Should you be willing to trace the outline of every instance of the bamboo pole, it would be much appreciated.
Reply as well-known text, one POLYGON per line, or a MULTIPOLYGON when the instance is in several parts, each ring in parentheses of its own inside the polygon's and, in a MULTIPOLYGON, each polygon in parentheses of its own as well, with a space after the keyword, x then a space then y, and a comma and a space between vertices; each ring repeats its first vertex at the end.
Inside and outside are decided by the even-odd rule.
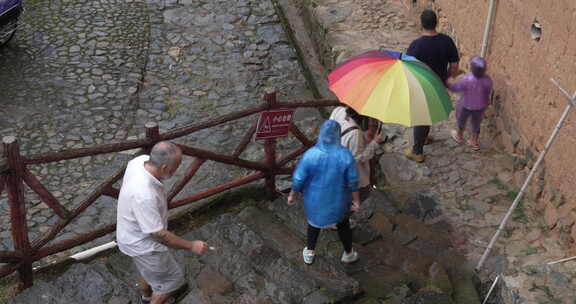
POLYGON ((576 256, 574 256, 572 257, 566 258, 559 260, 547 263, 547 265, 553 265, 559 263, 561 263, 569 261, 576 259, 576 256))
POLYGON ((535 174, 540 165, 553 144, 566 119, 576 102, 576 91, 572 97, 552 78, 551 82, 556 85, 569 100, 569 102, 564 111, 555 128, 549 138, 544 149, 540 154, 537 160, 516 197, 491 240, 476 267, 476 271, 479 272, 504 228, 513 212, 521 200, 532 178, 535 174))
POLYGON ((21 159, 19 145, 17 139, 12 136, 7 136, 3 138, 4 152, 8 160, 8 164, 11 171, 8 175, 7 182, 8 195, 10 206, 10 216, 12 236, 14 243, 14 249, 23 253, 23 257, 20 265, 18 269, 20 281, 19 289, 25 289, 33 286, 33 281, 32 262, 28 260, 32 250, 28 236, 28 230, 26 218, 26 210, 22 179, 18 172, 22 172, 25 169, 21 159))
POLYGON ((494 13, 495 5, 496 0, 490 0, 489 8, 486 22, 483 37, 481 48, 480 56, 485 58, 486 57, 487 49, 489 42, 489 36, 492 26, 494 13))
POLYGON ((482 304, 486 304, 490 296, 497 284, 499 280, 500 276, 499 274, 495 279, 490 288, 482 304))

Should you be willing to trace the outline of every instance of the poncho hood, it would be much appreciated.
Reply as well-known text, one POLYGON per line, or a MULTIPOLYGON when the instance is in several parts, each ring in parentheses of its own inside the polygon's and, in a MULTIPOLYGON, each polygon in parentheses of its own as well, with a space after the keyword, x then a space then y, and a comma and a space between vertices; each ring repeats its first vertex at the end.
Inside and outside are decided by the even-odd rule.
POLYGON ((334 120, 327 120, 322 124, 319 136, 316 147, 325 152, 329 152, 337 149, 342 145, 340 144, 341 138, 341 128, 339 123, 334 120))

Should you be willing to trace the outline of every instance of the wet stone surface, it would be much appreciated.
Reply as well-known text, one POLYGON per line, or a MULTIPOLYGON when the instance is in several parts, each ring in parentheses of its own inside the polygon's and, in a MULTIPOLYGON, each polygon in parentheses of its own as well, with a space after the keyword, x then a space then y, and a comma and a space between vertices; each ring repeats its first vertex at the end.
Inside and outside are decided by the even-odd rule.
MULTIPOLYGON (((265 91, 277 90, 280 100, 311 99, 294 50, 290 44, 270 1, 156 1, 120 0, 90 1, 86 0, 40 1, 28 1, 21 28, 9 46, 0 50, 0 136, 17 135, 24 156, 144 137, 145 122, 156 121, 163 131, 241 110, 261 102, 265 91)), ((64 206, 71 210, 99 183, 111 175, 133 157, 132 153, 115 153, 38 165, 30 165, 30 169, 64 206)), ((230 154, 258 117, 253 116, 196 133, 176 141, 211 151, 230 154)), ((115 222, 115 199, 102 197, 77 218, 57 237, 58 241, 115 222)), ((178 198, 247 174, 248 170, 234 168, 207 161, 178 198)), ((26 188, 30 240, 46 232, 57 221, 57 217, 30 189, 26 188)), ((0 198, 0 250, 10 249, 8 205, 5 192, 0 198)), ((315 111, 297 111, 298 125, 311 136, 317 115, 315 111)), ((263 155, 261 143, 252 143, 240 157, 261 162, 263 155)), ((278 150, 281 154, 294 148, 295 139, 280 139, 278 150)), ((114 235, 110 235, 96 242, 110 241, 114 235)), ((193 159, 185 158, 183 167, 188 166, 193 159)))
MULTIPOLYGON (((412 129, 396 126, 385 126, 386 133, 392 139, 381 159, 380 164, 385 180, 381 180, 381 188, 397 201, 400 209, 417 216, 427 208, 416 199, 423 195, 435 200, 439 205, 434 210, 434 217, 424 219, 433 226, 446 221, 454 243, 454 248, 476 265, 510 206, 518 190, 528 172, 524 161, 501 152, 495 146, 493 133, 496 128, 490 122, 490 116, 498 114, 490 107, 482 127, 480 152, 474 152, 468 146, 458 144, 451 138, 450 131, 456 126, 454 117, 433 127, 431 133, 436 141, 424 148, 426 159, 424 163, 418 164, 406 159, 403 154, 403 150, 411 146, 412 129)), ((573 255, 573 244, 554 236, 549 229, 561 229, 547 226, 547 215, 528 194, 513 214, 483 269, 482 278, 485 282, 502 272, 505 283, 501 295, 505 300, 498 299, 490 303, 515 303, 514 298, 527 303, 571 303, 567 299, 574 298, 573 288, 566 288, 560 277, 574 278, 574 261, 560 264, 565 267, 561 277, 557 270, 531 271, 531 267, 538 266, 573 255)), ((312 6, 301 0, 320 27, 317 31, 316 42, 328 54, 324 58, 328 68, 350 56, 372 49, 387 49, 405 52, 410 42, 419 36, 418 19, 419 9, 408 12, 402 2, 409 1, 347 0, 342 1, 318 0, 312 6)), ((458 30, 450 27, 446 18, 439 18, 439 31, 452 35, 458 42, 458 30)), ((467 68, 462 61, 461 68, 467 68)), ((532 181, 533 187, 539 181, 532 181)), ((547 214, 554 220, 554 215, 547 214)))

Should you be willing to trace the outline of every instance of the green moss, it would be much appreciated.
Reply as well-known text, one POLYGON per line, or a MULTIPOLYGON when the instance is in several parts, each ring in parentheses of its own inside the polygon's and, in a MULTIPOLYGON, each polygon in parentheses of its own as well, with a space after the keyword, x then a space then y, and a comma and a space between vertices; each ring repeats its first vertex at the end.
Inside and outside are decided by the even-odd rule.
POLYGON ((520 251, 526 256, 536 254, 538 253, 538 249, 536 248, 526 248, 520 251))
POLYGON ((522 199, 518 204, 516 208, 514 210, 512 214, 512 220, 522 223, 527 223, 528 221, 528 219, 525 213, 524 205, 522 199))

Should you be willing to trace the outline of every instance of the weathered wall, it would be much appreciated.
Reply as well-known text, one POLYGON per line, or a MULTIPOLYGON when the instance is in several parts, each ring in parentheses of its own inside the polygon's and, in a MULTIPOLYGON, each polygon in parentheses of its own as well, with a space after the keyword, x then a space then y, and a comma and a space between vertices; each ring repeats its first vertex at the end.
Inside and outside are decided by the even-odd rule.
MULTIPOLYGON (((518 156, 517 171, 513 179, 518 187, 541 151, 566 106, 566 99, 548 79, 554 78, 572 93, 576 88, 576 1, 567 0, 542 1, 538 0, 506 0, 497 2, 487 56, 490 75, 495 79, 494 114, 490 122, 495 128, 494 136, 503 149, 518 156), (531 39, 531 26, 536 20, 542 25, 542 36, 539 42, 531 39)), ((530 197, 538 200, 538 208, 542 210, 547 225, 576 241, 576 188, 573 183, 576 179, 576 124, 576 114, 572 112, 545 161, 545 168, 533 182, 530 188, 530 197)), ((441 29, 455 36, 465 64, 471 56, 479 55, 486 18, 488 12, 489 0, 437 0, 430 3, 441 13, 441 29)), ((430 6, 429 0, 417 0, 417 8, 430 6)), ((405 0, 407 7, 411 7, 414 0, 405 0)))

